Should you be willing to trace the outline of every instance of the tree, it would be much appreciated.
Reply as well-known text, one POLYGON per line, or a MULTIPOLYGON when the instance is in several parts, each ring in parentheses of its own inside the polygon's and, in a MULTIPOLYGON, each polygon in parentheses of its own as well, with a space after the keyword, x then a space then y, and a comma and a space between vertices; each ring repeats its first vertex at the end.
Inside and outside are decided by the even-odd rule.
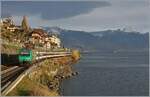
POLYGON ((27 18, 26 16, 23 16, 22 25, 23 30, 27 32, 28 32, 30 28, 28 23, 27 18))

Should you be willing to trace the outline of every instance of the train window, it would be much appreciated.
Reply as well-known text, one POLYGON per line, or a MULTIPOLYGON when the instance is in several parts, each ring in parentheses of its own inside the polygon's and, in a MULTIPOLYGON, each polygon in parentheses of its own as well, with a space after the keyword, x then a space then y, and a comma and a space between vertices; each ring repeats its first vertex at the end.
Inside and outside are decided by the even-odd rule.
POLYGON ((30 56, 30 51, 25 49, 24 49, 20 51, 20 55, 25 56, 30 56))
POLYGON ((28 52, 21 52, 20 55, 25 56, 30 56, 30 53, 28 52))

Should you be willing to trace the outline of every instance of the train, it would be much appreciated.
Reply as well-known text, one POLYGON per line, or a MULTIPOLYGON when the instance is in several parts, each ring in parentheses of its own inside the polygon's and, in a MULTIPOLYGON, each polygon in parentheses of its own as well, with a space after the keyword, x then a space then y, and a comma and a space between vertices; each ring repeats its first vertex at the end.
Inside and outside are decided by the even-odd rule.
POLYGON ((31 63, 33 59, 33 54, 32 50, 24 48, 22 48, 18 50, 18 55, 19 63, 23 63, 21 64, 26 63, 31 63))
POLYGON ((33 61, 47 58, 62 56, 71 55, 71 51, 51 51, 47 52, 41 51, 43 52, 33 51, 32 49, 22 48, 18 50, 18 55, 19 63, 24 64, 24 63, 28 63, 32 64, 33 61))

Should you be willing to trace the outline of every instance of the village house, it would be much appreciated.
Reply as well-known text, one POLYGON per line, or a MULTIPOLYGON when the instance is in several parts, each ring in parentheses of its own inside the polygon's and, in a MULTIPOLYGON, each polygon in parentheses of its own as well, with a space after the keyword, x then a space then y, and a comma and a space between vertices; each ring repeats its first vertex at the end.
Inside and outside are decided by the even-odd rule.
POLYGON ((36 46, 38 46, 43 47, 47 49, 52 48, 60 48, 61 46, 61 42, 59 38, 58 39, 57 35, 53 34, 52 35, 48 35, 43 29, 33 29, 33 30, 30 34, 30 36, 29 41, 36 46))
POLYGON ((45 39, 44 46, 44 47, 49 49, 50 47, 51 49, 51 44, 48 34, 45 39))
POLYGON ((21 26, 16 26, 11 18, 3 18, 1 21, 1 26, 3 26, 3 28, 11 32, 15 32, 17 30, 21 30, 21 26))
MULTIPOLYGON (((24 40, 30 42, 32 44, 33 44, 34 47, 43 47, 47 49, 49 49, 60 48, 61 46, 61 41, 58 36, 59 35, 57 35, 53 33, 52 32, 49 36, 48 34, 45 30, 39 28, 33 29, 32 30, 28 32, 30 33, 26 33, 28 37, 27 36, 27 40, 24 40)), ((1 20, 1 24, 0 24, 2 28, 3 26, 4 30, 14 33, 19 31, 20 29, 20 33, 24 31, 22 27, 23 26, 16 26, 11 18, 5 18, 1 20)), ((13 41, 18 42, 20 42, 19 38, 17 36, 15 37, 14 35, 13 41)), ((23 20, 27 22, 27 19, 25 19, 23 20)), ((24 24, 25 26, 25 23, 21 23, 24 24)))
POLYGON ((20 26, 10 25, 12 26, 7 26, 9 27, 5 28, 11 32, 14 32, 18 30, 21 30, 21 26, 20 26))
POLYGON ((58 39, 58 36, 54 34, 53 34, 49 37, 50 39, 50 41, 53 48, 60 48, 61 46, 61 41, 59 37, 58 39))
POLYGON ((9 18, 2 18, 0 22, 1 31, 1 35, 3 38, 3 40, 5 36, 5 40, 7 37, 8 40, 7 41, 15 42, 20 43, 21 40, 19 39, 18 35, 14 35, 18 33, 18 32, 22 32, 22 27, 20 26, 15 25, 14 22, 11 17, 7 17, 9 18), (14 36, 11 36, 12 35, 14 36), (12 37, 14 38, 11 38, 12 37))
POLYGON ((42 46, 44 44, 44 40, 46 39, 44 39, 46 36, 46 32, 44 30, 40 29, 33 29, 33 30, 29 35, 29 41, 35 45, 38 46, 42 46))

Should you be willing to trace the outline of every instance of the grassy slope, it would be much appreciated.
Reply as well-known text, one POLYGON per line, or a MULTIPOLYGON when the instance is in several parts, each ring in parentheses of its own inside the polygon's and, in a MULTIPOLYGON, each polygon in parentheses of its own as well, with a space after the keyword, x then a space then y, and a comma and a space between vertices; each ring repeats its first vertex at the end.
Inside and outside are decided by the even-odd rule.
POLYGON ((16 88, 7 95, 10 96, 14 96, 18 95, 19 96, 58 96, 58 93, 55 91, 49 91, 49 89, 47 87, 40 84, 36 82, 32 81, 27 77, 26 77, 16 86, 18 87, 14 87, 16 88))

